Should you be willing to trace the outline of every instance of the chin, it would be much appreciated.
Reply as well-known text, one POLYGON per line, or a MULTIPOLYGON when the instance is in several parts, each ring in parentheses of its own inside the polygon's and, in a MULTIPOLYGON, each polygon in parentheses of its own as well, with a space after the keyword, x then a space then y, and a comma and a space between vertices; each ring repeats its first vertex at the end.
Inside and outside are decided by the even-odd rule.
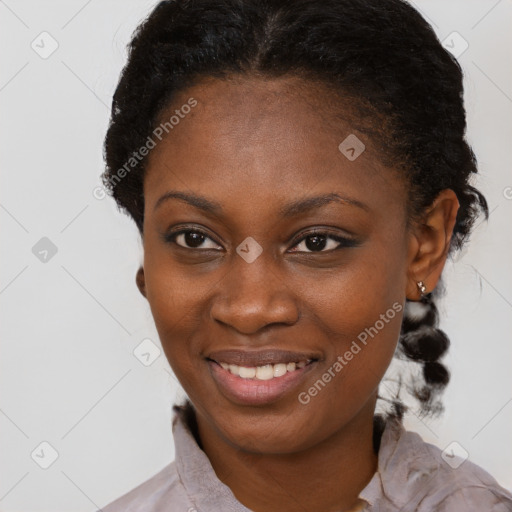
POLYGON ((210 416, 209 423, 215 425, 218 434, 228 443, 246 452, 274 454, 290 454, 309 449, 333 434, 339 428, 343 428, 343 418, 340 425, 332 424, 331 408, 322 415, 320 411, 315 411, 298 404, 296 410, 260 410, 245 414, 227 413, 224 408, 221 416, 214 415, 210 416))

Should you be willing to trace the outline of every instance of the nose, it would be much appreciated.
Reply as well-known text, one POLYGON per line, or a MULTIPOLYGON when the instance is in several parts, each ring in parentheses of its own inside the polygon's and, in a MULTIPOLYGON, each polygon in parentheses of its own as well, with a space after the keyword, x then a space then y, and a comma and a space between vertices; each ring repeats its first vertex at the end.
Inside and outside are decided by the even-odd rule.
POLYGON ((248 263, 241 258, 235 259, 231 270, 219 284, 218 292, 213 302, 210 315, 214 320, 232 328, 239 332, 247 335, 256 333, 273 324, 291 325, 295 324, 300 316, 298 301, 293 292, 285 281, 285 277, 267 260, 272 259, 262 255, 255 261, 248 263))

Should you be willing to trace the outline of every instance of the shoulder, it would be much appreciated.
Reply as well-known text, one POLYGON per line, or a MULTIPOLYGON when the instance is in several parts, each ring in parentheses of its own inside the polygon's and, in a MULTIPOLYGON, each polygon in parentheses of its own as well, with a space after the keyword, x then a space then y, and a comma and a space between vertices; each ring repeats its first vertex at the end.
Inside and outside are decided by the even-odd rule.
POLYGON ((461 510, 472 511, 470 510, 493 512, 512 512, 512 495, 498 485, 490 485, 486 486, 474 484, 468 484, 455 489, 445 496, 440 502, 436 503, 438 512, 455 512, 461 510))
MULTIPOLYGON (((171 462, 156 474, 106 506, 101 508, 101 512, 159 512, 165 510, 170 512, 169 503, 177 504, 182 509, 187 506, 186 494, 185 494, 176 470, 175 462, 171 462)), ((184 508, 184 512, 188 509, 184 508)))
POLYGON ((484 469, 467 459, 460 458, 451 452, 444 452, 438 447, 423 440, 419 434, 405 430, 401 425, 387 429, 385 443, 378 455, 384 459, 379 462, 382 482, 385 493, 399 510, 425 512, 434 510, 438 512, 453 512, 461 510, 495 512, 512 512, 512 493, 503 487, 484 469))
POLYGON ((425 498, 425 510, 431 510, 434 505, 439 512, 452 512, 460 510, 472 510, 494 512, 512 512, 512 494, 500 485, 486 470, 469 460, 458 459, 452 467, 450 463, 455 457, 451 457, 435 446, 426 444, 434 460, 438 462, 431 487, 425 498))

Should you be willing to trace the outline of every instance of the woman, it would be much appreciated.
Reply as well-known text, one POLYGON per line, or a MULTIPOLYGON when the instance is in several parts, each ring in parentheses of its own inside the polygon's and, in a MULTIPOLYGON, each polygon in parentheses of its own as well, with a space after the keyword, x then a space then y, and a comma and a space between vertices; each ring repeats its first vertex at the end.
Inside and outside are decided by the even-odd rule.
POLYGON ((134 34, 128 60, 114 96, 111 121, 105 142, 106 170, 102 178, 120 207, 134 219, 144 243, 144 260, 135 281, 149 302, 164 352, 190 401, 177 408, 173 427, 177 460, 104 510, 113 511, 399 511, 512 510, 512 496, 481 468, 467 461, 460 465, 447 463, 441 451, 401 425, 406 406, 399 397, 403 386, 417 399, 422 414, 441 412, 439 396, 450 375, 440 361, 450 341, 438 327, 435 301, 447 256, 463 246, 479 213, 488 214, 485 197, 468 182, 477 169, 474 155, 466 141, 461 68, 442 47, 431 28, 411 6, 399 0, 180 0, 160 2, 134 34), (397 377, 392 393, 382 380, 394 356, 421 370, 397 377))

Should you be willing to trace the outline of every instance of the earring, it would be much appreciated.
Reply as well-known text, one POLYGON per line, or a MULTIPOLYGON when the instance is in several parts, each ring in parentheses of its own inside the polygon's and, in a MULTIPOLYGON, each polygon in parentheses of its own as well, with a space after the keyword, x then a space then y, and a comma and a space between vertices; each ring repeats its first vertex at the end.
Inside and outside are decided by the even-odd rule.
POLYGON ((417 286, 420 292, 421 296, 421 298, 424 298, 426 295, 426 287, 423 281, 418 281, 417 284, 417 286))

